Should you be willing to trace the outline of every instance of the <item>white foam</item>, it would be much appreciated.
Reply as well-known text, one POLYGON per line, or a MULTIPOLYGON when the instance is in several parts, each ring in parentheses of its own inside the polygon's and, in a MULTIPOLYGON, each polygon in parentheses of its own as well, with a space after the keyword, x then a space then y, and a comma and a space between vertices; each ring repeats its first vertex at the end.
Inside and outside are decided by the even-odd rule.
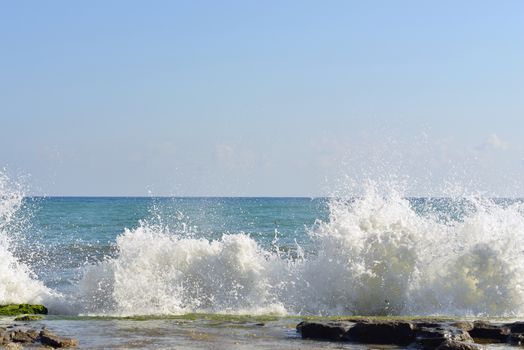
POLYGON ((132 231, 128 230, 116 239, 119 250, 118 258, 108 260, 100 265, 88 269, 81 286, 81 299, 94 301, 94 308, 86 309, 87 313, 113 312, 121 315, 136 314, 177 314, 191 312, 224 312, 231 313, 258 312, 261 308, 267 311, 281 311, 281 307, 272 301, 270 275, 272 259, 260 249, 255 241, 244 234, 224 235, 220 241, 210 241, 202 239, 183 238, 164 232, 157 227, 143 225, 132 231))
POLYGON ((144 224, 133 230, 126 230, 117 240, 118 256, 88 270, 80 287, 85 313, 136 314, 176 314, 192 312, 243 313, 264 314, 270 312, 277 313, 327 315, 474 315, 507 316, 524 315, 524 263, 523 259, 524 219, 521 203, 504 208, 489 201, 470 200, 474 212, 461 221, 440 222, 431 212, 427 215, 417 214, 399 192, 392 191, 382 196, 371 185, 363 197, 355 201, 335 200, 331 201, 329 221, 317 223, 311 230, 317 252, 311 256, 292 259, 262 249, 255 240, 244 234, 228 234, 215 241, 178 236, 159 227, 144 224))
POLYGON ((430 210, 416 212, 399 191, 378 192, 380 186, 368 185, 363 196, 357 200, 340 198, 331 201, 329 219, 317 222, 310 230, 314 253, 305 256, 299 246, 293 257, 265 250, 251 237, 243 233, 225 234, 218 240, 199 239, 193 234, 170 232, 164 227, 143 222, 135 229, 127 230, 116 239, 117 255, 98 264, 87 267, 76 291, 70 295, 61 296, 38 281, 27 266, 17 261, 11 249, 16 219, 23 197, 22 192, 10 187, 5 175, 0 174, 0 304, 30 302, 47 304, 54 313, 113 315, 136 315, 202 313, 337 315, 401 315, 524 316, 524 205, 520 202, 503 206, 489 200, 472 197, 456 199, 457 207, 464 208, 464 202, 470 208, 463 219, 454 218, 452 209, 448 220, 439 219, 440 212, 430 210))
POLYGON ((318 304, 308 309, 308 313, 378 315, 386 314, 417 315, 441 314, 452 315, 479 315, 500 316, 523 315, 524 288, 524 256, 522 248, 524 241, 524 220, 522 204, 517 203, 505 208, 488 201, 470 200, 475 210, 462 221, 452 221, 445 224, 437 220, 435 215, 421 216, 414 211, 407 200, 402 198, 398 192, 392 191, 386 196, 380 196, 371 186, 362 198, 351 205, 338 201, 332 202, 330 220, 319 225, 313 233, 318 237, 319 255, 305 264, 303 279, 316 291, 318 304))
POLYGON ((12 230, 17 227, 17 214, 22 204, 23 194, 20 187, 13 185, 6 175, 0 172, 0 305, 12 303, 40 303, 49 301, 50 297, 53 293, 43 285, 40 281, 36 280, 28 267, 17 260, 12 253, 10 247, 16 235, 12 230))

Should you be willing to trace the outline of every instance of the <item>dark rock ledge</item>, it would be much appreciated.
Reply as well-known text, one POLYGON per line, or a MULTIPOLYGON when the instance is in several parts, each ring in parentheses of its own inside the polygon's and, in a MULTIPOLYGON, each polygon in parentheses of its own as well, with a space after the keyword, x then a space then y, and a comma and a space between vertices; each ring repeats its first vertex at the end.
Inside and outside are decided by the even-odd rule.
POLYGON ((305 321, 297 324, 297 331, 301 333, 302 338, 333 341, 342 341, 371 344, 388 344, 428 350, 436 349, 441 350, 476 350, 481 349, 483 344, 502 343, 513 345, 524 345, 524 322, 504 323, 495 323, 483 321, 470 322, 466 321, 440 320, 412 320, 406 321, 394 320, 351 319, 339 321, 305 321))
POLYGON ((12 325, 5 327, 0 327, 0 345, 8 349, 21 349, 25 346, 29 346, 33 347, 40 345, 47 348, 57 348, 76 347, 79 342, 75 339, 67 338, 56 335, 45 328, 39 329, 30 328, 26 325, 21 326, 17 325, 12 325))
POLYGON ((8 305, 0 305, 0 316, 17 316, 13 319, 9 317, 7 325, 0 325, 0 345, 6 349, 23 349, 25 346, 33 348, 40 346, 47 349, 52 348, 57 348, 76 347, 79 342, 75 339, 62 337, 55 334, 44 327, 40 329, 33 327, 29 322, 39 320, 43 318, 41 315, 47 314, 47 308, 41 305, 21 304, 12 304, 8 305), (11 319, 16 323, 9 324, 11 319), (27 323, 18 323, 19 321, 27 323))

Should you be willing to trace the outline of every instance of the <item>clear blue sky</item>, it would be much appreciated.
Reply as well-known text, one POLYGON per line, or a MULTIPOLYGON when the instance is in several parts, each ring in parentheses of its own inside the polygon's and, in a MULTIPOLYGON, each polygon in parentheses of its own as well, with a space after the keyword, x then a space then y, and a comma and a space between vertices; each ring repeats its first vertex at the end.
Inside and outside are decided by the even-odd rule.
POLYGON ((414 194, 434 193, 446 183, 474 183, 480 190, 501 195, 524 194, 524 0, 464 1, 191 1, 4 1, 0 3, 0 166, 17 175, 30 174, 31 192, 52 195, 168 195, 317 195, 330 193, 344 175, 354 179, 385 176, 409 177, 414 194))

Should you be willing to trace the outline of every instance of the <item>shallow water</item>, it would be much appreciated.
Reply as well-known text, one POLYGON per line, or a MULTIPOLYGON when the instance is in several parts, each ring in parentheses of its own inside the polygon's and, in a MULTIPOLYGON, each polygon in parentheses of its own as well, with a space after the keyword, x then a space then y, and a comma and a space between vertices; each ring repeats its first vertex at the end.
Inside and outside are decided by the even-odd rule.
MULTIPOLYGON (((47 316, 45 320, 33 322, 29 326, 36 328, 44 326, 61 335, 78 339, 80 349, 240 349, 356 349, 360 350, 371 349, 387 350, 392 349, 408 349, 400 346, 375 344, 363 344, 347 342, 333 342, 302 339, 295 329, 296 324, 303 319, 294 317, 275 318, 242 316, 191 315, 178 317, 116 318, 82 317, 73 317, 47 316)), ((483 346, 487 349, 515 349, 515 347, 504 344, 489 344, 483 346)), ((0 319, 0 323, 10 323, 8 319, 0 319)))

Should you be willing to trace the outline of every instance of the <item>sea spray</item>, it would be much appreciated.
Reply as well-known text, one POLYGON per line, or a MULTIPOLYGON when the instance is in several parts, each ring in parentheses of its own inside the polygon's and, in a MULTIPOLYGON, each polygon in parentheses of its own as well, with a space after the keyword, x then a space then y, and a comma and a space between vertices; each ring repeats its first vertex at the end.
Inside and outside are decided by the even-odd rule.
POLYGON ((462 220, 449 225, 447 235, 448 241, 433 249, 445 247, 447 254, 442 256, 427 268, 429 280, 425 287, 420 287, 415 310, 425 313, 463 314, 493 316, 522 316, 524 312, 524 244, 524 207, 521 200, 504 206, 494 201, 480 198, 471 198, 470 203, 476 209, 462 220), (429 300, 435 300, 432 310, 429 300))
POLYGON ((109 312, 121 315, 138 314, 176 314, 192 312, 227 313, 239 313, 282 312, 282 306, 274 301, 271 290, 274 281, 270 280, 272 263, 283 264, 261 249, 254 240, 244 234, 224 235, 221 240, 209 241, 204 239, 186 238, 165 232, 157 226, 150 227, 146 223, 133 230, 127 230, 116 239, 120 255, 115 259, 108 259, 101 264, 88 269, 81 284, 81 299, 93 308, 86 310, 89 314, 109 312))
MULTIPOLYGON (((194 224, 184 225, 188 215, 175 215, 181 219, 180 225, 163 225, 162 220, 142 221, 134 228, 127 229, 114 241, 114 253, 102 260, 84 267, 81 280, 63 295, 45 286, 13 250, 13 243, 17 241, 24 247, 24 235, 20 233, 23 192, 2 173, 0 177, 0 303, 20 302, 45 303, 52 313, 118 316, 183 314, 196 312, 237 314, 372 315, 524 316, 524 206, 521 200, 488 199, 481 196, 464 196, 444 198, 406 198, 403 191, 389 185, 368 183, 359 197, 341 196, 329 200, 329 217, 319 220, 308 229, 309 239, 306 246, 279 248, 280 234, 276 233, 269 247, 262 245, 259 238, 242 232, 225 232, 219 239, 206 239, 194 224)), ((58 250, 52 254, 63 254, 58 250)))
POLYGON ((330 216, 327 222, 318 222, 311 232, 319 252, 305 261, 299 275, 299 283, 307 285, 307 292, 313 294, 294 307, 308 314, 332 315, 349 314, 370 315, 399 314, 403 311, 419 265, 418 244, 421 240, 417 237, 424 231, 424 220, 415 214, 407 202, 397 192, 392 192, 388 198, 381 197, 372 186, 360 200, 333 199, 330 204, 330 216))
POLYGON ((6 174, 0 171, 0 304, 19 303, 41 303, 49 300, 52 293, 38 280, 27 266, 16 259, 11 250, 13 238, 22 239, 17 235, 18 223, 20 219, 17 215, 20 211, 24 197, 22 189, 8 178, 6 174))
POLYGON ((176 314, 192 312, 227 313, 329 315, 398 315, 523 316, 524 295, 523 290, 524 263, 523 259, 524 219, 522 202, 516 201, 506 204, 476 197, 441 200, 428 200, 425 208, 415 208, 413 202, 403 197, 401 191, 392 190, 380 194, 376 186, 369 185, 361 198, 337 198, 330 201, 330 219, 317 222, 310 230, 314 253, 282 255, 279 249, 265 250, 247 234, 224 234, 220 240, 210 240, 174 233, 160 226, 143 223, 135 229, 126 231, 117 238, 117 256, 87 270, 79 289, 85 313, 128 315, 133 314, 176 314), (437 207, 444 205, 453 207, 459 201, 462 212, 447 209, 448 216, 436 211, 437 207))
POLYGON ((423 215, 416 211, 410 201, 402 197, 399 191, 391 190, 385 195, 379 195, 374 186, 370 186, 363 197, 350 202, 338 199, 331 202, 331 213, 328 221, 319 223, 312 233, 317 236, 318 254, 307 262, 302 277, 319 296, 312 299, 322 303, 307 312, 327 315, 336 314, 383 315, 472 315, 501 316, 522 315, 524 259, 522 248, 524 236, 524 219, 522 202, 518 201, 506 206, 492 200, 473 197, 469 198, 447 199, 446 205, 458 200, 464 210, 459 221, 455 210, 447 210, 449 217, 430 211, 423 215), (325 271, 322 275, 317 270, 325 271))
POLYGON ((149 225, 144 222, 135 229, 126 231, 117 238, 117 256, 87 270, 79 287, 84 313, 129 315, 134 314, 178 314, 192 312, 226 313, 330 315, 401 315, 514 316, 523 315, 524 262, 523 257, 524 219, 522 202, 515 201, 507 205, 473 197, 468 199, 428 200, 428 206, 451 205, 457 200, 463 210, 458 216, 457 211, 446 208, 447 216, 433 209, 414 207, 413 202, 403 197, 400 191, 391 190, 384 195, 369 185, 361 198, 331 199, 329 220, 317 222, 309 231, 315 247, 314 254, 281 254, 280 249, 265 250, 247 234, 224 234, 220 240, 210 240, 171 232, 159 225, 149 225))

